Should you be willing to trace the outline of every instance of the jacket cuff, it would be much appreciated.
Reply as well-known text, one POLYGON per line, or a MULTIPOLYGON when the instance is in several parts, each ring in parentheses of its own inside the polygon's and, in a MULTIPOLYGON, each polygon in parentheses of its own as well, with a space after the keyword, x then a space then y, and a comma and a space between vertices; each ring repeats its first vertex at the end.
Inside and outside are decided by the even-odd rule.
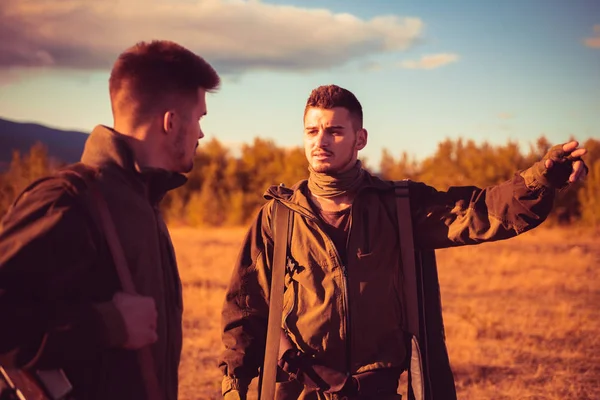
POLYGON ((126 343, 127 339, 127 332, 124 320, 121 314, 112 301, 110 302, 94 304, 93 308, 99 319, 101 332, 100 333, 101 342, 108 348, 120 347, 126 343))
POLYGON ((222 396, 231 391, 234 390, 238 391, 242 396, 246 396, 250 382, 249 380, 228 376, 224 376, 222 382, 222 396))
POLYGON ((542 162, 536 162, 533 166, 520 172, 520 176, 524 179, 525 185, 530 189, 535 191, 539 190, 550 189, 555 189, 554 185, 552 185, 546 176, 546 169, 542 162))

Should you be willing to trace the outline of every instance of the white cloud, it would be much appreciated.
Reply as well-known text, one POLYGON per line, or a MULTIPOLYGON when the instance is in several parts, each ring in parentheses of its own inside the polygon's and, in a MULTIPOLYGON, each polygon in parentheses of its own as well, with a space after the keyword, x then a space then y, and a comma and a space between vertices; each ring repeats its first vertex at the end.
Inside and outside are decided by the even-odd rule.
POLYGON ((108 69, 121 51, 141 40, 166 39, 180 43, 204 57, 221 72, 238 73, 254 69, 285 70, 313 70, 337 66, 373 55, 403 51, 418 42, 423 32, 424 24, 419 18, 402 18, 395 16, 378 16, 367 21, 346 13, 335 14, 325 9, 310 9, 292 6, 267 4, 256 0, 174 0, 170 1, 146 0, 65 0, 55 1, 33 0, 0 0, 0 37, 9 39, 0 42, 0 67, 39 67, 87 69, 108 69))
POLYGON ((594 25, 593 30, 594 33, 593 36, 585 39, 584 42, 587 47, 600 49, 600 24, 596 24, 598 25, 594 25))
POLYGON ((426 69, 428 70, 438 68, 445 65, 458 61, 459 57, 458 55, 449 53, 439 53, 441 54, 424 55, 418 60, 408 60, 400 62, 399 65, 400 67, 408 69, 426 69))

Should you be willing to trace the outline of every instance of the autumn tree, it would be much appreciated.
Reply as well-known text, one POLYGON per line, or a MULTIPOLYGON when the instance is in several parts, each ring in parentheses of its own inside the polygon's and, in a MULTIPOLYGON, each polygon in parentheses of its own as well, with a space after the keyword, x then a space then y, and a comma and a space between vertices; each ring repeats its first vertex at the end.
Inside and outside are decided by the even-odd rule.
POLYGON ((186 222, 195 226, 201 225, 216 226, 222 225, 227 218, 229 211, 229 192, 231 187, 235 185, 236 176, 227 176, 228 166, 232 161, 229 150, 216 139, 212 139, 203 146, 198 153, 195 166, 188 178, 188 184, 179 190, 186 192, 184 196, 186 200, 185 210, 186 222))
MULTIPOLYGON (((545 136, 541 136, 529 148, 529 152, 525 154, 521 152, 516 142, 508 141, 506 145, 493 146, 486 142, 478 145, 472 140, 465 141, 460 138, 456 140, 447 139, 439 144, 435 153, 418 163, 409 163, 407 155, 403 154, 397 161, 387 149, 383 151, 380 167, 381 176, 385 179, 410 179, 424 182, 440 190, 446 190, 449 186, 460 185, 473 185, 481 187, 497 184, 509 179, 518 171, 527 168, 541 159, 553 145, 545 136)), ((580 220, 593 224, 597 224, 599 190, 595 163, 600 157, 600 141, 592 139, 583 144, 589 150, 584 159, 590 168, 590 173, 586 181, 573 184, 557 192, 553 210, 548 219, 548 223, 573 223, 580 220)))
MULTIPOLYGON (((234 156, 228 147, 215 139, 204 142, 196 154, 194 166, 185 185, 168 193, 160 206, 169 224, 185 224, 193 226, 246 225, 265 202, 264 193, 272 185, 284 184, 289 187, 301 180, 308 178, 308 164, 302 147, 279 147, 273 141, 256 138, 251 143, 243 145, 238 156, 234 156)), ((517 143, 509 141, 504 145, 492 145, 487 142, 478 144, 472 140, 456 139, 447 139, 439 144, 434 154, 420 161, 410 157, 405 151, 395 158, 390 150, 383 150, 377 174, 387 180, 409 179, 424 182, 442 191, 453 185, 475 185, 481 187, 497 184, 511 178, 517 171, 527 168, 543 157, 552 145, 545 136, 540 136, 529 148, 527 153, 521 152, 517 143)), ((600 140, 590 139, 584 143, 589 153, 583 157, 590 169, 587 179, 558 192, 553 210, 548 222, 575 223, 579 221, 591 225, 600 226, 600 140)), ((16 196, 31 182, 55 170, 58 165, 49 159, 45 147, 38 143, 25 156, 15 151, 8 170, 0 176, 0 216, 3 215, 16 196)))
POLYGON ((589 139, 584 145, 588 152, 583 158, 588 166, 589 170, 587 178, 578 193, 578 199, 580 204, 581 216, 582 221, 587 225, 600 226, 600 140, 589 139))
POLYGON ((394 159, 394 158, 388 149, 383 149, 379 167, 379 173, 382 179, 389 180, 398 180, 407 179, 416 180, 419 173, 419 166, 417 160, 411 159, 406 151, 403 152, 398 160, 394 159))
POLYGON ((41 143, 37 141, 30 149, 29 154, 21 155, 19 151, 13 151, 12 159, 8 171, 3 174, 0 185, 0 216, 3 216, 18 195, 32 182, 47 175, 59 165, 57 162, 51 162, 48 156, 47 148, 41 143))

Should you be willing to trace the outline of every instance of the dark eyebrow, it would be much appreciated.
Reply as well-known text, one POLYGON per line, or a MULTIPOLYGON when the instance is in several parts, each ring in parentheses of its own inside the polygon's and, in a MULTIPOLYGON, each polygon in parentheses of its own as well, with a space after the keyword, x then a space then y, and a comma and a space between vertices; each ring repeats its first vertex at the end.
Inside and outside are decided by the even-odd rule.
MULTIPOLYGON (((327 131, 332 130, 340 129, 344 129, 344 126, 339 125, 335 125, 333 126, 329 126, 325 128, 327 131)), ((306 127, 305 130, 312 130, 317 129, 319 128, 312 126, 308 126, 310 127, 306 127)))

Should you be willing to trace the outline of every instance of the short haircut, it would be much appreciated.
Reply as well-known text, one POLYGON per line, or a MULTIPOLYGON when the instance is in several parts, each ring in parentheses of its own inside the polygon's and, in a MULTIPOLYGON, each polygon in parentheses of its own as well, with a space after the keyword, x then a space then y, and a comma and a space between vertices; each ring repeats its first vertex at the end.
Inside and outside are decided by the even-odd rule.
POLYGON ((196 102, 198 89, 202 88, 208 92, 216 91, 220 84, 220 77, 209 63, 199 56, 178 44, 170 41, 156 40, 149 42, 140 42, 126 50, 119 56, 114 64, 109 80, 109 91, 113 113, 115 117, 122 111, 127 113, 132 118, 132 122, 137 125, 154 112, 166 111, 167 104, 172 101, 175 96, 184 101, 196 102))
POLYGON ((348 90, 335 85, 324 85, 316 88, 312 91, 307 101, 304 113, 305 116, 307 111, 310 107, 328 109, 339 107, 347 109, 355 121, 356 123, 354 127, 356 129, 362 129, 363 125, 363 113, 361 104, 353 93, 348 90))

